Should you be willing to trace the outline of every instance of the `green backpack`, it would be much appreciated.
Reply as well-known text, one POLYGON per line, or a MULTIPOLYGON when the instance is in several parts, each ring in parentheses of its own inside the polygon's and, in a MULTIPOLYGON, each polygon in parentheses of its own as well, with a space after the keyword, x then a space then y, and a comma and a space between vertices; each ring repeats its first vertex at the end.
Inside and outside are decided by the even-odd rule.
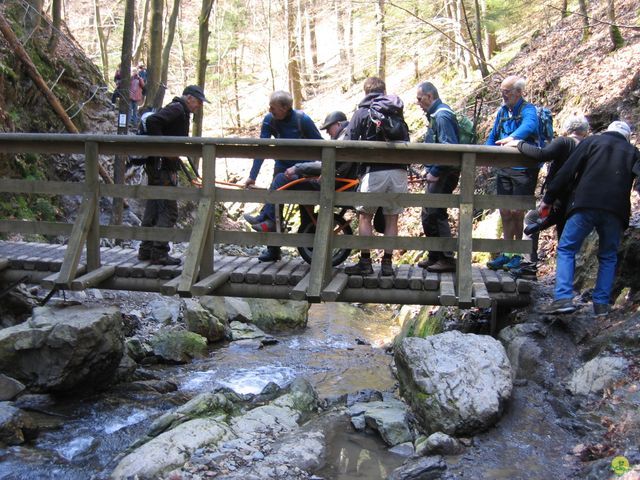
MULTIPOLYGON (((435 117, 439 111, 447 111, 453 113, 456 118, 458 126, 458 139, 460 144, 476 144, 477 138, 475 126, 473 122, 462 112, 454 112, 448 108, 444 107, 439 108, 432 114, 431 127, 433 130, 433 124, 435 121, 435 117)), ((436 137, 436 143, 438 143, 437 136, 436 137)))

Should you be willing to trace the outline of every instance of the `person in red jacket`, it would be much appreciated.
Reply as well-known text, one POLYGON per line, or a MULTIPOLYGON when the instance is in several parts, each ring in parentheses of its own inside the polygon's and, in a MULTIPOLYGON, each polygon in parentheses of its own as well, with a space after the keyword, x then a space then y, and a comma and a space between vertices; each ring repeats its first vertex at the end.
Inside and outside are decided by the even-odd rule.
POLYGON ((129 122, 132 127, 137 127, 138 121, 138 104, 143 100, 143 89, 145 85, 145 81, 138 75, 137 69, 133 68, 131 72, 131 77, 129 94, 130 102, 130 109, 129 122))

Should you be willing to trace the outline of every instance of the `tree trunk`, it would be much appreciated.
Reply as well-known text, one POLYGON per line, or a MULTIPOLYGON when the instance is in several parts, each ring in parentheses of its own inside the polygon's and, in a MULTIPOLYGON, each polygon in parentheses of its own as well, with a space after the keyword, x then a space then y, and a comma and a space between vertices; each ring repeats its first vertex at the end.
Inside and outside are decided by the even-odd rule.
POLYGON ((308 17, 309 41, 309 45, 311 53, 311 57, 312 79, 315 82, 319 70, 318 59, 318 52, 316 31, 317 27, 317 11, 316 2, 313 0, 311 0, 310 5, 310 14, 308 17))
POLYGON ((303 100, 300 64, 298 55, 299 51, 296 42, 295 28, 296 24, 296 0, 287 0, 287 26, 288 48, 288 68, 290 91, 293 97, 293 107, 296 109, 301 109, 303 100))
MULTIPOLYGON (((117 135, 127 135, 129 107, 129 94, 131 63, 131 54, 133 42, 135 7, 135 0, 125 0, 125 8, 123 24, 123 32, 120 63, 121 80, 119 106, 119 117, 117 135)), ((127 158, 125 155, 116 155, 114 161, 114 183, 123 185, 125 176, 125 165, 127 158)), ((122 222, 124 202, 122 198, 114 198, 113 203, 113 212, 112 223, 119 226, 122 222)))
POLYGON ((385 0, 378 0, 376 4, 376 22, 377 30, 376 53, 376 68, 378 77, 384 80, 386 73, 386 36, 385 13, 385 0))
MULTIPOLYGON (((216 0, 202 0, 201 12, 199 18, 199 32, 198 49, 197 72, 197 79, 196 83, 200 86, 204 88, 205 82, 206 71, 208 64, 207 54, 208 50, 208 43, 210 34, 209 27, 209 21, 212 9, 216 0)), ((202 131, 203 109, 199 109, 194 115, 193 126, 193 136, 202 136, 202 131)), ((198 169, 200 166, 198 161, 198 169)))
POLYGON ((615 5, 613 0, 607 0, 607 13, 610 24, 609 29, 610 36, 612 43, 613 51, 624 46, 624 40, 622 36, 619 28, 616 24, 615 5))
POLYGON ((562 0, 561 11, 561 18, 566 18, 568 15, 568 0, 562 0))
POLYGON ((240 97, 240 93, 239 84, 238 80, 240 73, 237 51, 236 49, 233 53, 233 76, 234 98, 235 122, 237 128, 241 128, 240 103, 239 99, 240 97))
POLYGON ((43 10, 44 0, 28 0, 28 4, 31 8, 27 9, 25 16, 26 24, 27 29, 32 30, 38 29, 40 26, 43 10))
MULTIPOLYGON (((497 40, 495 32, 493 26, 490 26, 485 20, 483 27, 486 41, 486 45, 485 60, 488 61, 492 57, 494 53, 498 51, 497 44, 497 40)), ((481 14, 482 18, 486 18, 487 11, 487 7, 486 0, 480 0, 480 4, 481 14)))
POLYGON ((306 5, 303 0, 296 0, 296 25, 295 29, 296 35, 295 34, 296 42, 296 53, 299 63, 300 73, 302 82, 304 83, 311 77, 309 70, 305 53, 306 53, 305 44, 306 35, 305 24, 305 18, 307 15, 306 5))
POLYGON ((162 64, 163 30, 163 16, 164 0, 151 0, 152 10, 149 55, 147 70, 146 92, 147 94, 145 104, 146 108, 150 106, 157 109, 161 108, 162 104, 162 98, 157 95, 161 78, 162 64))
POLYGON ((102 64, 103 70, 103 78, 108 82, 109 72, 109 61, 108 56, 107 41, 106 37, 104 33, 104 27, 102 23, 99 4, 97 0, 93 0, 94 6, 94 18, 95 24, 102 64))
POLYGON ((137 37, 134 41, 134 45, 133 62, 136 63, 141 59, 143 52, 144 44, 147 34, 148 16, 149 14, 150 0, 145 0, 144 4, 142 17, 139 23, 140 23, 137 29, 137 37))
POLYGON ((349 69, 349 74, 350 82, 353 83, 356 81, 355 74, 355 57, 353 36, 354 28, 353 15, 354 5, 352 0, 348 0, 347 7, 346 18, 345 18, 347 27, 346 31, 347 35, 347 44, 346 49, 347 57, 347 61, 349 69))
MULTIPOLYGON (((174 39, 178 15, 180 8, 180 0, 173 0, 173 5, 167 29, 167 35, 163 49, 162 56, 162 65, 160 83, 156 96, 160 98, 158 102, 161 106, 164 102, 164 96, 168 79, 168 71, 170 60, 170 55, 174 39)), ((154 104, 156 103, 154 98, 154 104)))
POLYGON ((588 14, 587 4, 587 0, 578 0, 581 15, 583 19, 583 30, 582 41, 586 41, 590 35, 590 28, 588 14))
POLYGON ((267 1, 268 7, 267 16, 266 18, 268 35, 267 44, 268 61, 271 83, 271 91, 275 91, 275 74, 273 61, 272 42, 272 15, 271 11, 272 1, 267 1))
POLYGON ((336 18, 337 26, 337 32, 339 52, 340 63, 344 64, 347 60, 347 39, 345 33, 345 15, 344 8, 342 0, 334 0, 334 10, 336 18))
POLYGON ((51 6, 52 12, 52 28, 48 48, 50 52, 55 52, 58 44, 61 26, 61 18, 62 0, 52 0, 51 6))

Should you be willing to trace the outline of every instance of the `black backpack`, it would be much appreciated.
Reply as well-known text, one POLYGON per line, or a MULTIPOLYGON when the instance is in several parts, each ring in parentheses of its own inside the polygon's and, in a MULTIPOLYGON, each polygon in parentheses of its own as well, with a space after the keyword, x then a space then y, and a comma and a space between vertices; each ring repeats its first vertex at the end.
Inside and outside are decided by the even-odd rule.
POLYGON ((409 129, 403 117, 403 111, 404 105, 401 99, 395 95, 381 95, 373 99, 369 108, 368 123, 365 140, 394 142, 399 141, 409 141, 409 129))
MULTIPOLYGON (((146 122, 147 118, 155 112, 154 110, 148 110, 141 115, 138 127, 135 135, 147 135, 146 122)), ((130 156, 128 164, 130 166, 146 166, 149 159, 149 157, 130 156)))

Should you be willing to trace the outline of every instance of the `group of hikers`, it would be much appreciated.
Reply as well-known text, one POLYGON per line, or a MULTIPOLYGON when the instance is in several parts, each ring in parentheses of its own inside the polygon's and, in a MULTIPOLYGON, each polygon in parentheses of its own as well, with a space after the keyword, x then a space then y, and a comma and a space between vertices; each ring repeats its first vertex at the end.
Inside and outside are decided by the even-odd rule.
MULTIPOLYGON (((526 230, 523 210, 500 209, 504 240, 522 239, 524 230, 535 237, 537 230, 555 224, 559 238, 557 256, 555 300, 543 310, 548 313, 567 313, 575 311, 573 285, 575 257, 587 235, 595 229, 599 237, 599 269, 593 296, 593 306, 596 316, 609 312, 619 243, 630 218, 630 194, 634 176, 640 176, 640 153, 630 142, 631 129, 626 122, 614 120, 603 134, 589 136, 589 123, 584 116, 575 113, 565 121, 563 134, 544 146, 540 140, 540 114, 538 109, 524 99, 525 79, 511 75, 501 82, 500 91, 503 101, 485 145, 516 148, 524 155, 542 162, 551 162, 543 188, 544 195, 537 211, 528 212, 526 230)), ((320 130, 325 130, 333 140, 384 141, 409 141, 409 131, 402 117, 403 103, 396 95, 387 95, 385 82, 377 77, 368 77, 364 83, 364 96, 350 119, 341 111, 331 112, 319 129, 306 113, 293 109, 293 97, 286 91, 275 91, 269 99, 269 110, 262 122, 260 138, 323 139, 320 130)), ((416 100, 426 116, 429 125, 423 140, 428 143, 461 144, 464 132, 454 111, 442 101, 433 82, 424 82, 417 87, 416 100)), ((346 177, 359 176, 358 191, 378 193, 404 193, 408 191, 407 166, 395 163, 365 163, 354 165, 350 163, 336 165, 336 175, 346 177)), ((165 107, 146 119, 150 135, 188 135, 189 115, 207 101, 200 87, 192 85, 165 107)), ((310 177, 295 184, 295 189, 318 190, 321 163, 275 159, 270 189, 277 189, 298 178, 310 177)), ((534 195, 540 170, 536 167, 516 166, 496 169, 497 195, 534 195)), ((454 166, 430 165, 425 176, 427 194, 451 194, 457 187, 460 171, 454 166)), ((173 227, 177 219, 175 200, 149 200, 142 225, 173 227)), ((426 237, 452 237, 447 208, 423 208, 421 218, 426 237)), ((487 264, 488 268, 509 270, 517 274, 523 270, 535 270, 537 244, 535 240, 530 262, 525 262, 522 255, 503 253, 487 264)), ((431 272, 451 272, 457 269, 453 252, 429 251, 417 265, 431 272)), ((180 264, 180 259, 169 256, 168 242, 142 242, 138 257, 162 264, 180 264)), ((278 216, 275 205, 267 204, 255 215, 243 215, 255 231, 275 231, 278 216)), ((377 207, 357 206, 359 235, 373 235, 373 225, 377 207)), ((345 268, 347 275, 369 275, 374 273, 370 250, 360 250, 358 262, 345 268)), ((382 207, 385 236, 398 236, 398 219, 403 207, 382 207)), ((162 160, 156 170, 174 173, 152 181, 164 185, 175 185, 176 163, 162 160)), ((381 261, 380 276, 394 275, 391 249, 385 249, 381 261)), ((258 258, 263 262, 278 261, 281 256, 280 247, 268 245, 258 258)), ((249 187, 255 184, 264 160, 256 158, 244 186, 249 187)), ((300 207, 302 217, 309 213, 300 207)))
POLYGON ((129 110, 129 123, 131 127, 136 127, 138 123, 138 108, 141 104, 146 94, 147 70, 144 62, 139 62, 137 68, 132 68, 131 70, 129 90, 123 88, 121 70, 120 64, 113 77, 115 88, 110 101, 115 105, 119 96, 124 96, 125 98, 128 92, 129 110))

